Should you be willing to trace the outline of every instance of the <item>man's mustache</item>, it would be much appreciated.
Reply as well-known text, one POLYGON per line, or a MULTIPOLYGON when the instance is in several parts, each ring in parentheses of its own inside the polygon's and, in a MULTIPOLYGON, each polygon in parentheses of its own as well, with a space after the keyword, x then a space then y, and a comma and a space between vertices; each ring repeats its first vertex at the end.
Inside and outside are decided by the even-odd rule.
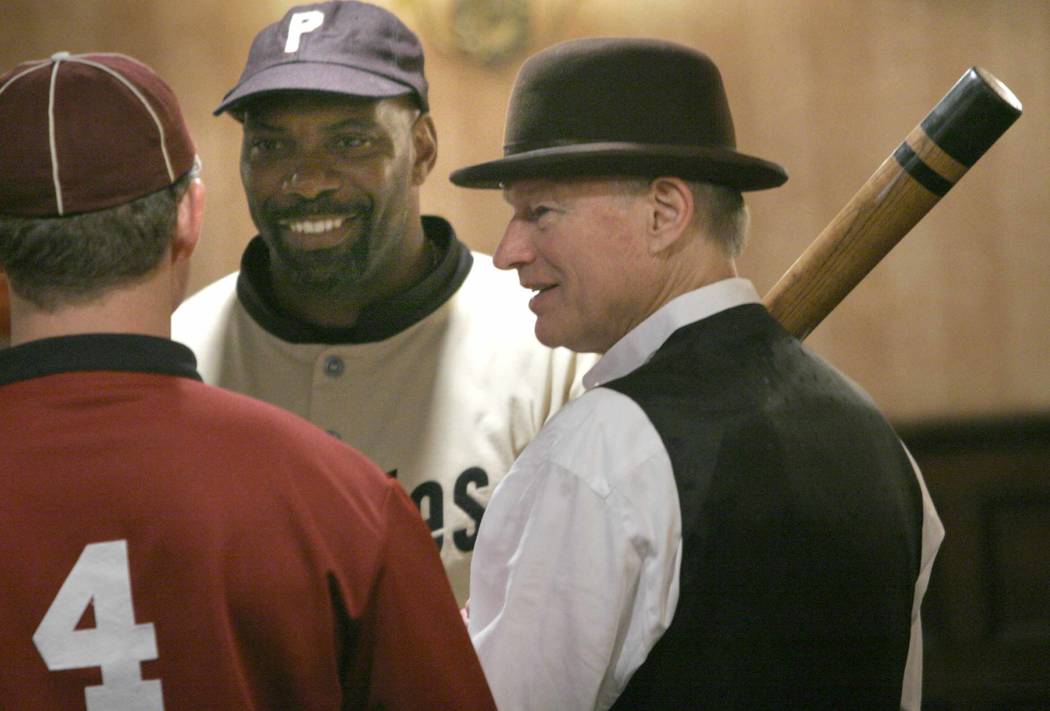
POLYGON ((371 210, 371 202, 366 200, 339 201, 328 198, 321 198, 313 200, 300 200, 290 205, 283 205, 279 206, 270 204, 264 206, 264 215, 267 220, 276 221, 307 219, 323 216, 344 215, 360 216, 369 214, 371 210))

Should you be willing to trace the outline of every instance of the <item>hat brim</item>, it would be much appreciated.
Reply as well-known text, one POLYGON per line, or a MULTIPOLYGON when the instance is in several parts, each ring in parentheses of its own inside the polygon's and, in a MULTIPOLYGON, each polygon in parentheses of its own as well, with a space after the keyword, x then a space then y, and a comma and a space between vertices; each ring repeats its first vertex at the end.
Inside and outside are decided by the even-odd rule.
POLYGON ((225 96, 222 102, 212 113, 216 116, 235 109, 236 105, 250 98, 263 94, 281 91, 320 91, 376 99, 415 94, 415 89, 397 81, 379 76, 370 72, 343 65, 313 62, 298 61, 272 66, 260 71, 241 82, 225 96))
POLYGON ((787 180, 786 171, 776 163, 727 149, 658 144, 608 142, 549 147, 514 154, 500 159, 462 168, 452 172, 449 177, 455 185, 468 188, 497 189, 512 181, 531 178, 554 178, 588 176, 648 176, 671 175, 686 179, 725 185, 743 191, 761 190, 779 186, 787 180))

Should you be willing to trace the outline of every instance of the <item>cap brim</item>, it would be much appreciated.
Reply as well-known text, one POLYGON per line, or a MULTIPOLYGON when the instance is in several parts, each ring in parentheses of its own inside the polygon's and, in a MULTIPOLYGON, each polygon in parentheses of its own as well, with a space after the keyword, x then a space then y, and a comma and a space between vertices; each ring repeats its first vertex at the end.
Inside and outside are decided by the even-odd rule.
POLYGON ((500 159, 462 168, 452 172, 449 178, 455 185, 468 188, 495 189, 515 180, 531 178, 554 178, 584 176, 611 176, 618 175, 641 176, 673 175, 681 178, 725 185, 744 191, 768 189, 779 186, 787 180, 786 170, 775 163, 727 149, 609 142, 605 143, 587 143, 538 149, 515 154, 500 159))
POLYGON ((378 76, 370 72, 343 65, 301 61, 276 65, 260 71, 241 82, 225 96, 222 102, 214 111, 214 116, 233 109, 235 105, 249 98, 262 94, 281 91, 316 91, 338 93, 352 96, 379 99, 412 94, 416 93, 414 88, 393 80, 378 76))

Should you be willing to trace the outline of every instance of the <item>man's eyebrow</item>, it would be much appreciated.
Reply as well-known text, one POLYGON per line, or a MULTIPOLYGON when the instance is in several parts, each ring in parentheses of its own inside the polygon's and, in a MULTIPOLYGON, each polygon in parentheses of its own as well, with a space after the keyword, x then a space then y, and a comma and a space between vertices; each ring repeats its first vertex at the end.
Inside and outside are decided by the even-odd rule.
POLYGON ((351 129, 365 130, 373 128, 376 124, 373 120, 351 117, 328 125, 323 127, 323 130, 327 132, 336 132, 350 128, 351 129))

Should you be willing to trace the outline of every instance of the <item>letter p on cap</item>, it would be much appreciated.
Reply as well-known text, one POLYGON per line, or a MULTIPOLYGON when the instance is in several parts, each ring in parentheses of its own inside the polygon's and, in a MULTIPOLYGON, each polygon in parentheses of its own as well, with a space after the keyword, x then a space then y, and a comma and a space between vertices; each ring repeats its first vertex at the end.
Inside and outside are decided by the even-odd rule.
POLYGON ((289 20, 288 35, 284 51, 287 53, 293 53, 299 50, 301 36, 317 29, 323 24, 324 18, 324 13, 317 10, 294 13, 289 20))

